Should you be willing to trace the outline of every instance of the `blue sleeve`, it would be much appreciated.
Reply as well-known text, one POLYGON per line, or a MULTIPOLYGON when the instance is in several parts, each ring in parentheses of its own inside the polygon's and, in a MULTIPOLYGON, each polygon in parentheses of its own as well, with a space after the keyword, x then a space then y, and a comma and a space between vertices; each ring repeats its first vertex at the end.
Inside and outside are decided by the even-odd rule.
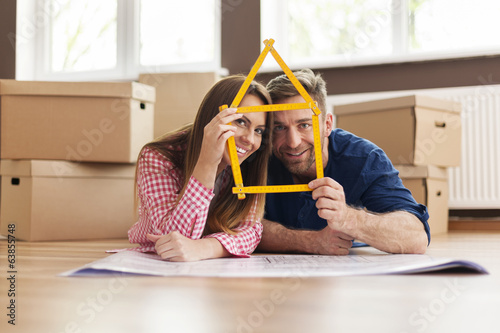
POLYGON ((429 217, 426 206, 417 203, 408 189, 404 187, 402 181, 399 177, 399 172, 396 170, 387 156, 379 147, 371 151, 368 156, 361 172, 365 189, 360 198, 361 204, 370 211, 375 212, 382 213, 394 211, 406 211, 415 215, 423 224, 430 244, 430 229, 427 221, 429 217))

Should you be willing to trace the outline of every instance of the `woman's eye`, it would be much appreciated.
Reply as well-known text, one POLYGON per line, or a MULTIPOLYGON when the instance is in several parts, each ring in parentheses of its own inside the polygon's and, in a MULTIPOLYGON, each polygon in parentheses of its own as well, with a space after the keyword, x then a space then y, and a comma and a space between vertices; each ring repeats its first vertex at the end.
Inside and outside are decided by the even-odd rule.
POLYGON ((260 128, 257 128, 255 131, 257 134, 262 135, 264 134, 265 130, 260 128))
POLYGON ((235 121, 237 124, 242 126, 245 125, 245 121, 242 119, 236 119, 235 121))

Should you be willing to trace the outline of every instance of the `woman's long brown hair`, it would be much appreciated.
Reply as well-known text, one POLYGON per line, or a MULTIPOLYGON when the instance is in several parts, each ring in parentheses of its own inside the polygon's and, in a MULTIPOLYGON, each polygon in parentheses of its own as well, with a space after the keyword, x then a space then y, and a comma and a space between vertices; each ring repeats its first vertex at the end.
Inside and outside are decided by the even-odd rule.
MULTIPOLYGON (((201 104, 194 122, 175 131, 167 134, 144 146, 152 149, 160 153, 173 163, 175 167, 183 171, 184 178, 179 195, 179 199, 183 194, 199 158, 205 126, 219 113, 219 106, 226 104, 230 105, 244 82, 246 77, 242 75, 233 75, 222 79, 215 84, 206 95, 201 104), (179 146, 187 145, 186 151, 179 150, 179 146)), ((208 214, 207 222, 205 227, 204 234, 219 232, 234 234, 239 222, 245 220, 251 209, 257 195, 257 206, 256 217, 261 218, 264 212, 265 194, 247 194, 246 200, 240 200, 232 192, 232 179, 228 186, 224 187, 219 194, 216 202, 212 204, 208 214)), ((267 170, 268 160, 271 153, 271 138, 274 118, 272 112, 266 112, 266 129, 263 135, 260 148, 240 165, 242 175, 245 186, 262 186, 267 184, 267 170)), ((264 104, 271 104, 271 98, 263 85, 257 82, 252 82, 245 95, 251 94, 261 99, 264 104)))

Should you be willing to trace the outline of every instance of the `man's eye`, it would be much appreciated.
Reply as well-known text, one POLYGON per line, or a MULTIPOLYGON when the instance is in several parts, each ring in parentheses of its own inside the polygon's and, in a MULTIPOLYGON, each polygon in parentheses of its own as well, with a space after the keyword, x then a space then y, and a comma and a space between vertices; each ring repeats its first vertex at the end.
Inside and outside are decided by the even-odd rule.
POLYGON ((304 129, 309 128, 311 125, 307 123, 302 123, 304 124, 300 124, 300 127, 304 129))
POLYGON ((274 129, 274 131, 282 131, 284 128, 284 126, 275 126, 274 129))

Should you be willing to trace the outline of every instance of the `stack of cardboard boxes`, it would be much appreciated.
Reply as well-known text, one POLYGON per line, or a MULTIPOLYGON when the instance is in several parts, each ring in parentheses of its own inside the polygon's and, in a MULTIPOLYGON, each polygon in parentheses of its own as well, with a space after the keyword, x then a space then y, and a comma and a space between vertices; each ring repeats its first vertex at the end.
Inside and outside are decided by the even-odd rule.
POLYGON ((371 141, 383 149, 398 170, 403 183, 412 193, 416 201, 427 206, 430 215, 429 222, 431 234, 445 233, 448 229, 448 185, 447 168, 460 165, 461 151, 461 107, 460 103, 423 96, 414 95, 366 102, 335 106, 334 111, 338 127, 371 141))
POLYGON ((0 154, 1 193, 0 214, 1 234, 6 235, 9 224, 15 224, 16 237, 21 240, 56 240, 124 238, 130 226, 135 222, 134 193, 135 161, 142 146, 153 139, 155 88, 137 82, 119 83, 91 82, 43 82, 0 80, 1 123, 0 154))
POLYGON ((15 224, 17 239, 34 241, 55 240, 126 238, 128 229, 136 220, 134 196, 135 163, 143 145, 160 136, 193 121, 203 97, 218 79, 216 72, 196 73, 140 74, 139 82, 52 82, 0 80, 0 158, 1 191, 0 196, 0 234, 7 235, 9 224, 15 224))

